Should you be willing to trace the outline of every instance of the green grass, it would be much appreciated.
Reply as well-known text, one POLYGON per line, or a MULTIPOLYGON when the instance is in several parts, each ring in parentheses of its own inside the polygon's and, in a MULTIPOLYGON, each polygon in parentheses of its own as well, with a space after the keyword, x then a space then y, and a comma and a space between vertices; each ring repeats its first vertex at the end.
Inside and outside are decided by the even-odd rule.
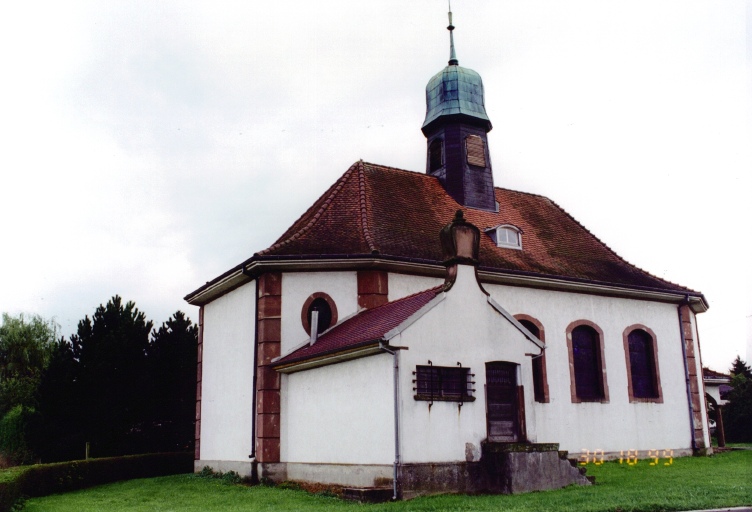
POLYGON ((649 466, 649 461, 642 460, 634 467, 611 462, 600 466, 588 465, 588 473, 597 477, 596 486, 566 488, 561 490, 510 496, 488 495, 477 496, 445 495, 420 498, 409 501, 376 505, 361 505, 294 490, 260 486, 227 485, 216 479, 199 478, 193 475, 181 475, 116 483, 81 491, 29 500, 26 505, 27 512, 83 512, 107 510, 112 512, 167 511, 237 512, 291 510, 323 510, 373 512, 426 511, 578 511, 668 511, 752 505, 752 451, 733 451, 711 457, 685 458, 675 459, 672 466, 649 466))

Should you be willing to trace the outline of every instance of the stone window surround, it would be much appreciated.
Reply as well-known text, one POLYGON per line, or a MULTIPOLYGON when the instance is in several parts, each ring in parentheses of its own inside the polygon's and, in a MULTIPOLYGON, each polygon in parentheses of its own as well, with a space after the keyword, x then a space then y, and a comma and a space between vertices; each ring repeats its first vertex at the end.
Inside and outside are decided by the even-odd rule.
MULTIPOLYGON (((543 401, 541 402, 535 401, 538 403, 550 403, 549 390, 547 378, 546 352, 544 349, 542 357, 540 356, 541 361, 542 381, 543 401)), ((534 325, 539 330, 539 340, 545 344, 545 331, 541 322, 532 316, 525 314, 518 314, 513 317, 519 321, 527 321, 534 325)))
POLYGON ((596 324, 588 320, 582 319, 573 321, 569 324, 566 330, 566 337, 568 350, 570 377, 570 391, 572 403, 609 403, 609 393, 606 369, 604 343, 604 335, 602 329, 596 324), (585 400, 577 396, 576 390, 574 364, 574 360, 572 336, 572 332, 575 328, 584 325, 593 328, 597 334, 600 355, 601 369, 601 381, 603 392, 603 398, 596 400, 585 400))
POLYGON ((654 332, 646 326, 641 324, 632 324, 623 331, 623 342, 625 353, 625 359, 626 365, 629 400, 630 403, 663 403, 663 399, 658 360, 658 351, 657 338, 654 332), (654 379, 657 393, 657 397, 649 398, 640 398, 634 396, 632 382, 630 357, 628 337, 631 332, 638 329, 645 331, 652 338, 652 348, 654 363, 654 379))
POLYGON ((329 328, 336 325, 338 321, 338 314, 335 302, 329 295, 323 292, 316 292, 309 296, 306 300, 301 310, 301 321, 304 329, 309 336, 310 334, 311 326, 308 317, 308 310, 315 299, 321 298, 325 300, 330 307, 332 316, 329 328))

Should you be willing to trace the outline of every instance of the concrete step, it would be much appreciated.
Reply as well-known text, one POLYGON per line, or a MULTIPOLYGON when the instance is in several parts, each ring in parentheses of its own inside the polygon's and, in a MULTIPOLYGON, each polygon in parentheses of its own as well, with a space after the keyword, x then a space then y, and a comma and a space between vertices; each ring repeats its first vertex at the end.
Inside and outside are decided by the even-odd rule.
POLYGON ((393 487, 370 487, 368 488, 344 488, 341 495, 342 499, 364 503, 379 503, 391 501, 393 497, 393 487))

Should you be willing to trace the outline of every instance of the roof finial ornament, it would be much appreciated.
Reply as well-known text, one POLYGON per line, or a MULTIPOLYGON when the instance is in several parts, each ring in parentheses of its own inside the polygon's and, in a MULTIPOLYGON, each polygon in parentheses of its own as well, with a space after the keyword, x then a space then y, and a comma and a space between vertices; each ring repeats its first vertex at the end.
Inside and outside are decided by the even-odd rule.
POLYGON ((456 56, 453 38, 453 31, 455 27, 453 26, 452 22, 451 1, 449 0, 449 10, 448 14, 449 24, 447 28, 450 34, 450 59, 448 62, 449 65, 458 65, 458 60, 456 56))

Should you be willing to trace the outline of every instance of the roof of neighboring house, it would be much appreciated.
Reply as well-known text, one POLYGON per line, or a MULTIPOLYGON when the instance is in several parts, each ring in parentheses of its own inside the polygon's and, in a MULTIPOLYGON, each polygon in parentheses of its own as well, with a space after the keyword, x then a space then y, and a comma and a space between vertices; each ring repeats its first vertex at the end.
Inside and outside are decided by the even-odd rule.
POLYGON ((731 376, 723 373, 714 371, 708 368, 702 368, 703 374, 703 380, 717 380, 727 382, 731 382, 731 376))
MULTIPOLYGON (((271 246, 188 295, 189 303, 233 276, 244 272, 245 266, 254 263, 309 260, 348 260, 366 258, 434 265, 438 266, 444 258, 437 234, 454 216, 456 210, 463 208, 466 220, 484 231, 502 225, 514 225, 522 232, 522 250, 497 246, 487 233, 481 235, 479 266, 481 272, 499 275, 545 278, 628 289, 699 297, 702 303, 707 304, 700 293, 650 274, 627 262, 553 201, 543 196, 500 188, 495 189, 498 212, 461 207, 445 190, 437 177, 359 161, 354 164, 271 246)), ((201 297, 196 303, 206 302, 201 297)))
POLYGON ((321 335, 313 345, 307 344, 282 357, 273 363, 273 366, 280 366, 304 360, 312 359, 368 344, 384 340, 385 335, 402 324, 410 317, 436 297, 442 291, 442 285, 370 309, 361 311, 355 315, 343 321, 321 335))

